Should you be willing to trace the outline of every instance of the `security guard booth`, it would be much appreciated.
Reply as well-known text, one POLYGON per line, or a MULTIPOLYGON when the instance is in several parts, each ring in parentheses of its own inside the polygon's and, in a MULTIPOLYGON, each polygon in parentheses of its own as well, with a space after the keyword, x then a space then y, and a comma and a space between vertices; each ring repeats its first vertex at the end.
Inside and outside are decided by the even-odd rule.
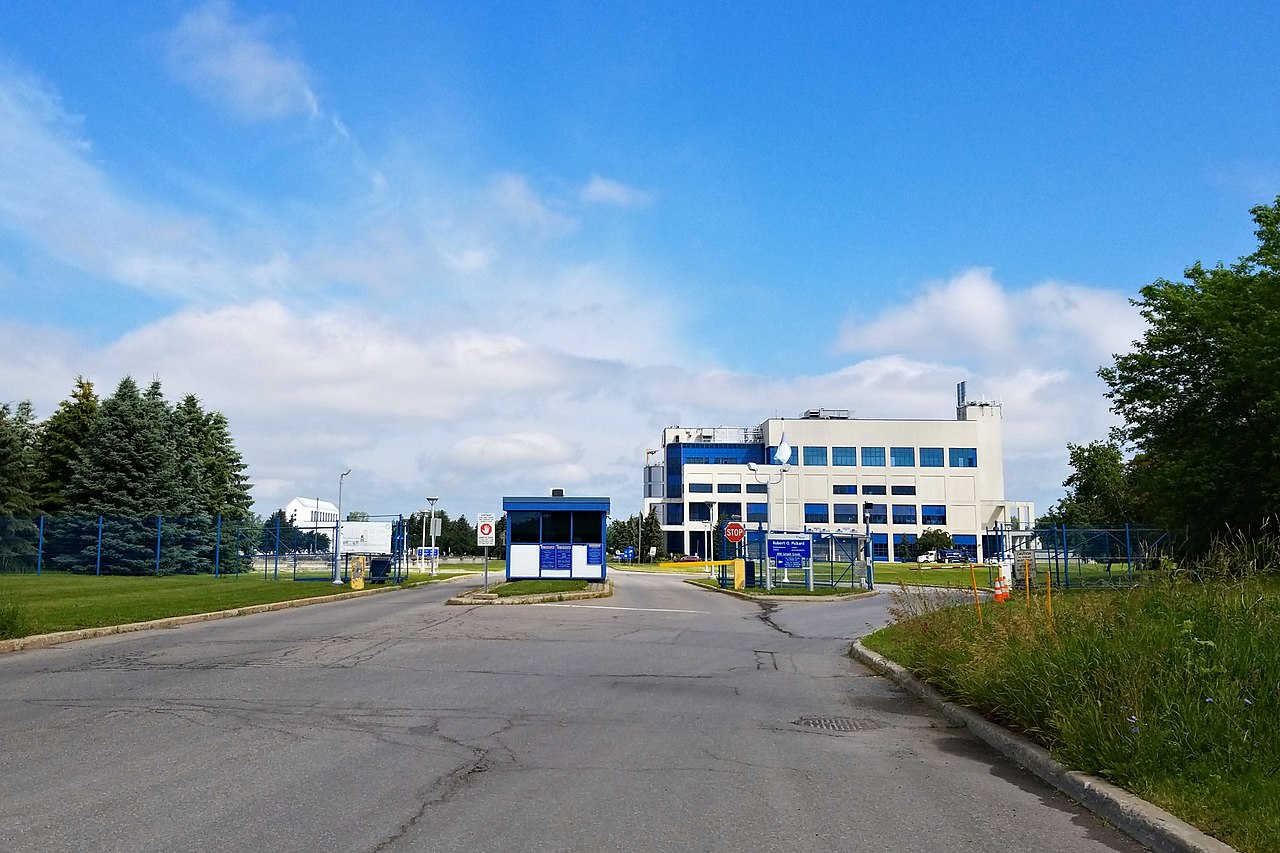
POLYGON ((595 580, 605 580, 606 527, 610 503, 608 498, 554 496, 548 497, 503 497, 503 509, 506 515, 506 579, 511 580, 535 578, 565 578, 595 580))

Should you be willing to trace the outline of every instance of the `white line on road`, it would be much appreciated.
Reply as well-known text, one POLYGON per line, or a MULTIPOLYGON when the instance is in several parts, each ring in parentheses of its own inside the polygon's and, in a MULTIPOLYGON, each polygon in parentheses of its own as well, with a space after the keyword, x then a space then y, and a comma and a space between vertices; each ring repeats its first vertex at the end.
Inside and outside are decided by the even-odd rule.
POLYGON ((608 609, 647 612, 702 614, 708 613, 708 611, 673 609, 628 607, 616 606, 592 605, 588 605, 561 603, 542 603, 534 606, 563 607, 568 607, 590 609, 608 609))

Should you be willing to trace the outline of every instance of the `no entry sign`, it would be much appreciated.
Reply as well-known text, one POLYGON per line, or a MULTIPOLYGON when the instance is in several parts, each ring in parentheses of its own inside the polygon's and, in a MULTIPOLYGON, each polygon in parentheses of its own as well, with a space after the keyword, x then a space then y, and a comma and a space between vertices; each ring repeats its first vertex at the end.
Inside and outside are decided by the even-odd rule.
POLYGON ((725 539, 732 543, 736 543, 740 542, 745 538, 746 532, 745 526, 739 522, 730 522, 725 525, 724 532, 725 539))

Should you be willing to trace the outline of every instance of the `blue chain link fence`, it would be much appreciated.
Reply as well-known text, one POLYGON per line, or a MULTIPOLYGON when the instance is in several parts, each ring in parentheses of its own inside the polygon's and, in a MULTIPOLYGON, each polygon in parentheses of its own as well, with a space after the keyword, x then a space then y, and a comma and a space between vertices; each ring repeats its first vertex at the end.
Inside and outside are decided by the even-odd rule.
MULTIPOLYGON (((100 575, 131 575, 234 574, 256 571, 274 579, 320 580, 346 576, 348 561, 335 558, 336 527, 305 531, 278 524, 229 526, 221 516, 157 516, 133 517, 65 515, 24 518, 0 518, 0 573, 40 573, 52 571, 100 575)), ((371 558, 376 576, 398 582, 404 574, 405 521, 399 516, 384 516, 392 525, 392 553, 371 558)))

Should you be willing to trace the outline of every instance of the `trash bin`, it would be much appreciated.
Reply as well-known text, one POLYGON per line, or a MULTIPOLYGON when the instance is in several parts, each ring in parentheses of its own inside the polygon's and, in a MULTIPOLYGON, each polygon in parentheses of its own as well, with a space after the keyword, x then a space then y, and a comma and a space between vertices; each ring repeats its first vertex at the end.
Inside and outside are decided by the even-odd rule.
POLYGON ((755 560, 745 560, 745 586, 749 588, 756 586, 755 573, 755 560))
POLYGON ((388 579, 390 575, 392 561, 390 557, 382 556, 375 556, 370 559, 369 572, 369 582, 375 584, 385 583, 388 579))

